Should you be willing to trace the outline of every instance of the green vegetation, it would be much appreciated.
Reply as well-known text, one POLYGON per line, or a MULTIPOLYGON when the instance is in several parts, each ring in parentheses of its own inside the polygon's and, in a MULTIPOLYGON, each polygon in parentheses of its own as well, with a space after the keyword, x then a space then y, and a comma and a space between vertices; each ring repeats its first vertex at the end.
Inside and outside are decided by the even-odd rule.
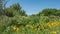
POLYGON ((2 3, 1 5, 2 2, 3 4, 2 0, 0 0, 0 29, 0 34, 60 34, 60 10, 56 9, 49 8, 45 9, 44 9, 40 12, 37 14, 35 14, 28 16, 24 10, 22 10, 22 8, 19 4, 19 3, 14 4, 7 8, 6 9, 4 4, 4 7, 2 3), (3 8, 4 8, 4 9, 3 10, 3 8))

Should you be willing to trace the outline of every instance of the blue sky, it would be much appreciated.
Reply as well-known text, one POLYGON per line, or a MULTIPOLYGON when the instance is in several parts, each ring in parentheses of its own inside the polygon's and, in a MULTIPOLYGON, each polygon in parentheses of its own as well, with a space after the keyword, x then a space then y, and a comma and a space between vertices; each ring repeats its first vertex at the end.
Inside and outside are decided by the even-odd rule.
POLYGON ((22 9, 24 9, 28 15, 35 14, 36 14, 46 8, 53 8, 60 9, 60 0, 11 0, 7 3, 6 7, 8 7, 13 4, 15 3, 19 3, 21 5, 22 9))

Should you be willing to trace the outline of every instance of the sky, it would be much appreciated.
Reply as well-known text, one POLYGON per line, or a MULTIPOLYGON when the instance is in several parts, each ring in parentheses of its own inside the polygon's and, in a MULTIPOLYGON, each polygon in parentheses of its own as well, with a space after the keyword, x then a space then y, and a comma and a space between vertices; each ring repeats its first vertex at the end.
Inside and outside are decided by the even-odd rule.
POLYGON ((21 5, 22 9, 26 11, 26 14, 30 15, 39 13, 41 11, 46 8, 53 8, 60 9, 60 0, 10 0, 6 5, 6 7, 8 7, 12 5, 12 4, 19 3, 21 5))

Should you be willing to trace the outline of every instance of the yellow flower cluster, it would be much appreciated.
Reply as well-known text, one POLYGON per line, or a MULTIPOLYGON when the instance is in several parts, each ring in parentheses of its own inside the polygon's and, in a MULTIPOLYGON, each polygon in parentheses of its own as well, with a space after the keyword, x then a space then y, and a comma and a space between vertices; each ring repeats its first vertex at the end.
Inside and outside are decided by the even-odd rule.
POLYGON ((19 28, 15 26, 11 27, 14 29, 12 30, 18 31, 19 29, 19 28))
POLYGON ((49 28, 54 27, 60 24, 60 22, 50 22, 52 23, 47 23, 48 27, 51 27, 49 28))
POLYGON ((57 34, 57 32, 56 31, 52 31, 52 32, 49 33, 51 34, 57 34))

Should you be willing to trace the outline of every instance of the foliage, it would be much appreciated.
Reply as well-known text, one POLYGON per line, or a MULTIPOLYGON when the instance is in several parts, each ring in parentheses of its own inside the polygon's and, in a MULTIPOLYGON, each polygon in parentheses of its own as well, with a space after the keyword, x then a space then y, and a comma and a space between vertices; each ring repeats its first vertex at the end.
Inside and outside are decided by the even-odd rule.
POLYGON ((45 16, 55 15, 56 16, 60 16, 59 13, 60 15, 60 10, 48 8, 47 9, 43 9, 41 13, 40 11, 38 15, 42 15, 43 14, 45 16))
POLYGON ((27 16, 24 10, 22 10, 21 6, 17 3, 15 4, 14 4, 8 8, 5 9, 4 12, 6 16, 11 17, 16 16, 14 15, 26 16, 27 16))
MULTIPOLYGON (((3 9, 0 9, 0 15, 3 15, 1 16, 0 17, 0 34, 60 34, 60 10, 56 9, 50 9, 52 8, 48 9, 50 8, 46 9, 43 9, 42 12, 37 13, 39 14, 34 14, 30 16, 27 16, 26 12, 23 10, 22 9, 20 5, 18 4, 20 3, 15 3, 17 4, 14 4, 9 7, 3 9), (4 15, 1 14, 1 10, 2 12, 4 15)), ((2 8, 2 6, 0 6, 0 8, 2 8)))

